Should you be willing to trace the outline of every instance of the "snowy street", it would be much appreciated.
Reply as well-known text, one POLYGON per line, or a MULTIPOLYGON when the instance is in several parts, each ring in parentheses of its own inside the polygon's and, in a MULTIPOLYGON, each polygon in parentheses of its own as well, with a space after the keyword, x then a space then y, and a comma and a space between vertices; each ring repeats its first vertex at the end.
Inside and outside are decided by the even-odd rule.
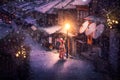
POLYGON ((33 41, 29 39, 29 42, 28 42, 32 48, 32 50, 30 56, 30 74, 28 80, 106 80, 104 79, 103 79, 103 75, 94 71, 94 66, 89 61, 81 59, 70 59, 70 58, 63 60, 59 60, 58 54, 56 50, 50 51, 45 51, 41 46, 40 48, 40 44, 36 43, 33 41))
POLYGON ((120 40, 120 15, 119 17, 120 11, 119 0, 1 0, 0 3, 0 80, 120 80, 120 40), (64 55, 66 57, 63 59, 64 55))

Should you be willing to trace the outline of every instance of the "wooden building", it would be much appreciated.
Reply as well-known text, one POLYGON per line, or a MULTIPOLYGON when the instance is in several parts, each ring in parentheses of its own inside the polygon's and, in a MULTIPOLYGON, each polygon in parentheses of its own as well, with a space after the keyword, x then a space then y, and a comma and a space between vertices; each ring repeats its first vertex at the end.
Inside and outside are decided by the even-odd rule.
POLYGON ((53 1, 50 1, 50 2, 43 5, 35 8, 35 10, 38 11, 36 12, 40 14, 36 16, 40 17, 41 18, 37 20, 42 22, 42 24, 41 22, 42 26, 47 27, 45 26, 50 26, 54 24, 55 24, 56 20, 56 15, 58 14, 54 13, 54 11, 53 7, 57 5, 61 0, 57 0, 53 1))
MULTIPOLYGON (((79 37, 79 35, 76 35, 79 33, 79 29, 84 20, 84 18, 88 16, 89 14, 89 4, 90 0, 87 1, 89 2, 85 2, 85 3, 80 0, 73 0, 75 1, 71 0, 65 0, 63 1, 56 6, 54 8, 58 10, 58 24, 62 26, 63 28, 65 24, 68 23, 69 23, 71 27, 70 28, 69 33, 73 35, 74 36, 68 35, 69 36, 68 39, 68 45, 67 45, 69 49, 68 48, 68 53, 72 55, 75 55, 81 51, 83 50, 81 48, 80 50, 82 44, 77 42, 79 39, 75 37, 79 37), (78 47, 79 45, 80 47, 78 47)), ((66 32, 65 35, 67 35, 66 32)))

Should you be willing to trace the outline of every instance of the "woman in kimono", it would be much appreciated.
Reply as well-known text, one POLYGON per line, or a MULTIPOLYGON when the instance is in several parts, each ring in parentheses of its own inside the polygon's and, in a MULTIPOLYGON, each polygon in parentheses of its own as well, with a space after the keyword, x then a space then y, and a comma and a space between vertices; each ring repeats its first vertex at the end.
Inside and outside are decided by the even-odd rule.
POLYGON ((64 56, 66 52, 64 41, 65 40, 61 39, 59 49, 59 57, 60 59, 64 59, 64 56))

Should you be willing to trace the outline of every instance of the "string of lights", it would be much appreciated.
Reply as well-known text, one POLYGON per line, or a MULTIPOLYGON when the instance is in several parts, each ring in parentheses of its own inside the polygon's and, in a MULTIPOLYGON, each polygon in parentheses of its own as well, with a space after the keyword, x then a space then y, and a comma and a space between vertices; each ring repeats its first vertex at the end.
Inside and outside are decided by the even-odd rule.
POLYGON ((119 12, 120 7, 119 4, 119 0, 113 0, 115 1, 111 0, 106 0, 108 1, 104 0, 99 0, 98 5, 100 14, 104 16, 106 18, 106 22, 110 29, 112 29, 114 25, 115 25, 119 24, 119 20, 120 16, 119 17, 120 11, 119 12))

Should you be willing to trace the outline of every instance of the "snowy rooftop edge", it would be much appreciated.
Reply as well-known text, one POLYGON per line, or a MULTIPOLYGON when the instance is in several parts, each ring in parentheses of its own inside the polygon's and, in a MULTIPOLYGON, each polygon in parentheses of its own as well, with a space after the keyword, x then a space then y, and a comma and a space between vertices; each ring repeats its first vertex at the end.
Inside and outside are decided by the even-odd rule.
POLYGON ((75 5, 87 5, 92 1, 90 0, 75 0, 70 4, 75 5))
POLYGON ((41 12, 41 13, 45 13, 55 6, 57 4, 62 1, 60 0, 57 0, 53 1, 49 3, 39 7, 35 7, 35 10, 41 12))
POLYGON ((30 1, 29 3, 25 3, 18 6, 18 8, 22 8, 26 6, 30 5, 30 1))
POLYGON ((54 33, 62 28, 63 27, 57 25, 55 26, 48 27, 46 28, 41 28, 44 30, 49 34, 53 34, 54 33))
POLYGON ((69 4, 72 0, 66 0, 62 2, 55 6, 54 8, 60 9, 64 7, 69 4))

